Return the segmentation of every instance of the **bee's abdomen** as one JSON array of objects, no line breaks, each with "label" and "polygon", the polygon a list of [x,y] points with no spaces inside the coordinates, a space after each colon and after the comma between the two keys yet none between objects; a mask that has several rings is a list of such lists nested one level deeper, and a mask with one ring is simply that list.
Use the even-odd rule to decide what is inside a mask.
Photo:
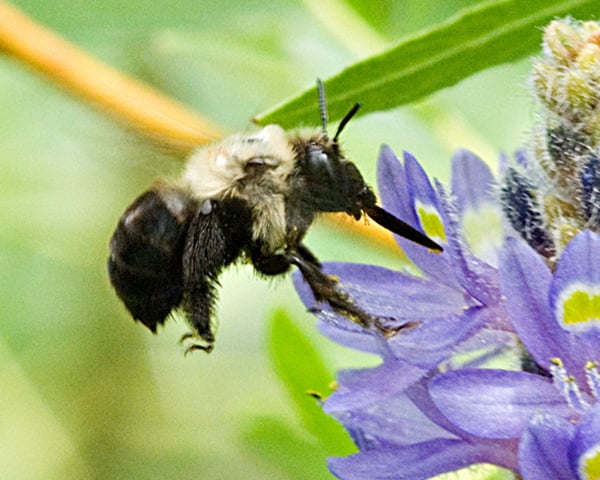
[{"label": "bee's abdomen", "polygon": [[197,202],[183,192],[158,186],[139,196],[122,216],[110,242],[110,256],[108,262],[108,270],[111,282],[117,293],[134,318],[140,321],[154,332],[158,324],[162,324],[170,312],[181,303],[183,292],[182,253],[190,220],[197,209]]}]

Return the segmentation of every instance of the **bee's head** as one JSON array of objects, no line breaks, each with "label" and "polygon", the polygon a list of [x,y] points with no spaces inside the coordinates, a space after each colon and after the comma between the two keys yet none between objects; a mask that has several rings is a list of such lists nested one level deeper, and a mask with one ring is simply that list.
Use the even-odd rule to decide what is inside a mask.
[{"label": "bee's head", "polygon": [[334,137],[330,138],[327,132],[327,112],[324,91],[322,82],[318,81],[320,111],[322,126],[320,131],[304,134],[300,133],[292,142],[296,155],[296,168],[300,177],[304,179],[302,196],[307,204],[315,211],[328,212],[344,212],[358,219],[362,213],[364,204],[371,205],[375,204],[375,196],[365,183],[363,178],[356,166],[344,156],[338,141],[341,132],[360,107],[359,103],[355,104],[341,121]]},{"label": "bee's head", "polygon": [[341,121],[334,137],[330,138],[327,132],[327,122],[328,118],[323,83],[317,80],[322,128],[320,132],[309,135],[298,134],[296,138],[291,140],[295,154],[296,162],[295,170],[298,177],[302,179],[295,193],[307,207],[315,212],[344,212],[358,219],[365,214],[390,231],[435,251],[442,251],[442,247],[430,239],[424,234],[376,205],[376,196],[366,184],[356,165],[345,157],[341,150],[338,140],[343,129],[354,116],[360,107],[360,103],[356,103]]}]

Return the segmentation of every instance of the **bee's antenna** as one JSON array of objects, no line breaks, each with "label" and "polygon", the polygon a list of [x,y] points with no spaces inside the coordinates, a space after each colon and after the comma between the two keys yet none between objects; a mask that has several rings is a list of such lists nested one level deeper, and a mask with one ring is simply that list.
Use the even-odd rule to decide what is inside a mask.
[{"label": "bee's antenna", "polygon": [[339,136],[344,128],[347,124],[357,112],[362,105],[360,102],[357,102],[345,116],[344,116],[339,125],[335,135],[333,139],[334,142],[337,142]]},{"label": "bee's antenna", "polygon": [[319,107],[322,127],[323,133],[325,136],[325,138],[328,138],[327,130],[328,116],[326,101],[324,86],[321,80],[317,77],[317,84],[319,100]]},{"label": "bee's antenna", "polygon": [[[328,116],[325,92],[323,82],[317,77],[317,84],[319,99],[319,107],[323,133],[327,139],[328,137],[327,130]],[[357,112],[362,105],[360,102],[357,102],[343,118],[340,123],[333,139],[334,143],[338,141],[339,136],[344,128]]]}]

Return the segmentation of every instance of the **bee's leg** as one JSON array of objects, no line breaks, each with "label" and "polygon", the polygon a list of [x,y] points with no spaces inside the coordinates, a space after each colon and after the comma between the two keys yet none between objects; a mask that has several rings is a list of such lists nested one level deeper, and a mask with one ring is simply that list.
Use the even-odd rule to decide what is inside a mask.
[{"label": "bee's leg", "polygon": [[314,256],[306,247],[302,246],[300,249],[289,251],[286,256],[290,262],[298,267],[304,279],[308,283],[317,302],[326,302],[338,313],[354,321],[365,328],[378,327],[379,322],[377,317],[366,312],[358,306],[357,306],[352,297],[339,289],[337,280],[332,276],[326,274],[322,271],[321,266]]},{"label": "bee's leg", "polygon": [[282,274],[288,271],[292,264],[297,266],[310,287],[317,302],[328,302],[334,310],[341,314],[350,318],[365,327],[373,324],[375,318],[357,307],[350,296],[337,289],[337,280],[323,273],[320,262],[304,245],[299,245],[285,254],[263,255],[257,247],[251,254],[251,259],[254,266],[259,272],[269,276]]},{"label": "bee's leg", "polygon": [[209,352],[213,349],[215,327],[214,312],[217,296],[218,278],[222,270],[236,260],[240,256],[241,246],[246,240],[250,216],[247,205],[240,201],[233,199],[225,201],[207,200],[198,210],[190,225],[183,253],[183,283],[184,287],[183,308],[188,322],[193,330],[181,340],[194,339],[202,342],[191,345],[187,351],[201,349]]},{"label": "bee's leg", "polygon": [[317,266],[320,270],[322,266],[321,263],[314,255],[305,245],[301,244],[299,244],[296,248],[297,253],[305,260],[310,263],[316,266]]},{"label": "bee's leg", "polygon": [[[218,225],[210,216],[200,213],[193,219],[186,243],[183,256],[183,273],[184,283],[183,310],[192,332],[182,336],[182,341],[191,340],[187,351],[202,349],[208,352],[212,350],[214,342],[214,331],[212,323],[213,311],[217,296],[218,276],[224,264],[224,257],[220,247],[222,244],[220,232]],[[206,262],[207,257],[212,260]]]},{"label": "bee's leg", "polygon": [[256,270],[265,275],[273,276],[285,273],[290,269],[291,263],[288,257],[282,254],[267,255],[263,255],[258,251],[254,251],[251,256],[252,263]]},{"label": "bee's leg", "polygon": [[214,326],[212,321],[214,306],[216,302],[216,280],[212,281],[204,278],[194,281],[193,286],[188,286],[185,293],[184,300],[184,307],[187,321],[192,328],[192,332],[184,335],[180,341],[190,340],[191,342],[186,351],[203,350],[209,353],[213,348],[215,339],[214,334]]}]

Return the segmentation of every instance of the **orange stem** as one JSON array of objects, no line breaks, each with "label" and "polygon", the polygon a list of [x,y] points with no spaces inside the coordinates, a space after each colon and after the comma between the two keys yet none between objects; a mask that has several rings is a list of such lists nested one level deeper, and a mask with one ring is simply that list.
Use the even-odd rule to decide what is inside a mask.
[{"label": "orange stem", "polygon": [[184,106],[138,81],[129,78],[90,56],[83,51],[44,27],[38,24],[13,7],[4,2],[0,2],[0,51],[13,56],[66,89],[68,93],[77,95],[107,111],[127,126],[177,149],[190,149],[196,146],[213,140],[221,136],[221,130],[208,120],[189,110]]},{"label": "orange stem", "polygon": [[326,216],[325,219],[330,226],[337,228],[342,229],[346,232],[351,232],[385,249],[396,253],[404,257],[404,255],[398,244],[395,240],[393,234],[384,228],[372,221],[367,223],[363,220],[357,220],[343,213],[334,213]]}]

